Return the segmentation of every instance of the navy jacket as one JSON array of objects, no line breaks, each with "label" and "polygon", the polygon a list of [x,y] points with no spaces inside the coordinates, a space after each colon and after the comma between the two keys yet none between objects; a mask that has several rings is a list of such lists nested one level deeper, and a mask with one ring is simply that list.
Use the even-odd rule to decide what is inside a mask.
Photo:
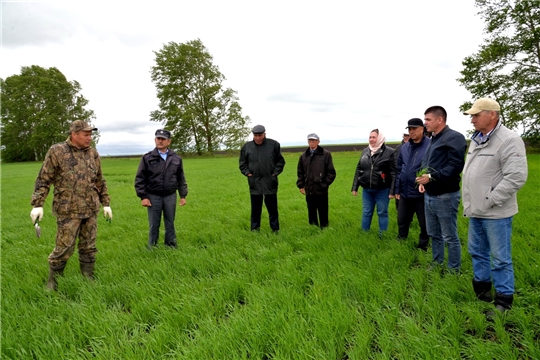
[{"label": "navy jacket", "polygon": [[420,170],[423,158],[432,140],[424,136],[419,143],[414,143],[411,139],[406,143],[401,146],[398,156],[396,181],[395,186],[395,194],[399,194],[402,198],[422,198],[423,194],[419,192],[418,186],[415,180],[417,172]]},{"label": "navy jacket", "polygon": [[148,198],[148,194],[163,196],[170,195],[178,191],[181,198],[185,198],[188,193],[188,189],[183,170],[183,162],[179,155],[169,148],[166,162],[160,155],[156,147],[155,149],[145,154],[141,159],[135,179],[135,187],[137,195],[142,200]]},{"label": "navy jacket", "polygon": [[463,170],[467,145],[465,138],[461,133],[451,129],[447,126],[440,132],[431,138],[431,144],[424,157],[421,167],[427,169],[433,179],[424,186],[428,195],[433,196],[460,191],[460,175]]}]

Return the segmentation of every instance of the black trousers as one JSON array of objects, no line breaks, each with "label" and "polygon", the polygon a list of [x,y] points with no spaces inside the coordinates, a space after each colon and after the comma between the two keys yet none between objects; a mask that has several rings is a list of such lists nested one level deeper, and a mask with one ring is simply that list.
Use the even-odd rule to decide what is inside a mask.
[{"label": "black trousers", "polygon": [[322,228],[328,226],[328,193],[320,195],[306,195],[306,199],[308,210],[308,217],[310,225],[316,225]]},{"label": "black trousers", "polygon": [[279,231],[278,209],[277,198],[277,194],[265,195],[256,195],[250,194],[251,202],[251,230],[260,230],[261,219],[263,200],[264,198],[264,203],[269,214],[269,218],[270,226],[273,231]]},{"label": "black trousers", "polygon": [[409,229],[413,219],[414,214],[416,214],[421,230],[419,238],[418,248],[426,249],[429,243],[429,237],[427,233],[426,224],[425,211],[424,198],[405,198],[401,197],[399,201],[398,210],[398,238],[402,239],[406,239],[409,233]]}]

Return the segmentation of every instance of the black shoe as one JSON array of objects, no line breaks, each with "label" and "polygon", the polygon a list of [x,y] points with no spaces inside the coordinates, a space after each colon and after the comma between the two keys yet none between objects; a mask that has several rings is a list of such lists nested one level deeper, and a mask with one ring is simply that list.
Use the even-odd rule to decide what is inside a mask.
[{"label": "black shoe", "polygon": [[502,316],[506,314],[507,311],[509,311],[509,309],[504,307],[504,306],[499,305],[495,305],[495,306],[494,310],[491,310],[486,313],[486,316],[487,320],[492,321],[498,316]]}]

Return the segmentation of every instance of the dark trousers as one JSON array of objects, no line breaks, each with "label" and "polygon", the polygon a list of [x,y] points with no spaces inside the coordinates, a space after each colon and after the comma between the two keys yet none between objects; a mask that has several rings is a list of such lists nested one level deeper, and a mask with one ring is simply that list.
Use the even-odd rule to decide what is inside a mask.
[{"label": "dark trousers", "polygon": [[177,243],[174,223],[176,208],[177,195],[175,193],[165,196],[160,196],[151,194],[147,194],[152,206],[148,207],[149,233],[148,246],[151,247],[157,245],[162,214],[164,219],[165,229],[165,245],[176,247]]},{"label": "dark trousers", "polygon": [[259,230],[260,228],[262,210],[263,200],[264,198],[264,203],[269,214],[269,218],[270,226],[273,231],[278,231],[279,229],[278,211],[277,198],[277,194],[265,195],[255,195],[251,194],[251,230]]},{"label": "dark trousers", "polygon": [[401,197],[399,201],[398,210],[398,238],[402,239],[406,239],[409,233],[409,229],[413,219],[414,214],[416,214],[421,230],[419,237],[418,249],[419,248],[426,250],[429,243],[429,238],[426,227],[425,208],[424,198],[405,198]]},{"label": "dark trousers", "polygon": [[328,226],[328,193],[320,195],[306,195],[306,199],[308,210],[308,217],[310,225],[316,225],[322,228]]}]

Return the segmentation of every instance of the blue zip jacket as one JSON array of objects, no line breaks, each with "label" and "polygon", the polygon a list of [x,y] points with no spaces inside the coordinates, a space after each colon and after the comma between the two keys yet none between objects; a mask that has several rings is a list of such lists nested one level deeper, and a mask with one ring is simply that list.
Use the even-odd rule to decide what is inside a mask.
[{"label": "blue zip jacket", "polygon": [[400,151],[398,155],[397,170],[395,189],[395,194],[399,194],[402,198],[422,198],[423,194],[419,192],[418,186],[415,180],[417,173],[421,168],[423,158],[432,140],[424,136],[419,143],[414,143],[411,139],[400,147]]},{"label": "blue zip jacket", "polygon": [[426,168],[432,177],[432,181],[424,185],[426,191],[429,196],[435,196],[447,193],[452,193],[460,190],[460,175],[463,170],[467,145],[465,138],[461,133],[451,129],[447,125],[435,136],[431,137],[431,144],[424,157],[422,164],[422,168]]}]

